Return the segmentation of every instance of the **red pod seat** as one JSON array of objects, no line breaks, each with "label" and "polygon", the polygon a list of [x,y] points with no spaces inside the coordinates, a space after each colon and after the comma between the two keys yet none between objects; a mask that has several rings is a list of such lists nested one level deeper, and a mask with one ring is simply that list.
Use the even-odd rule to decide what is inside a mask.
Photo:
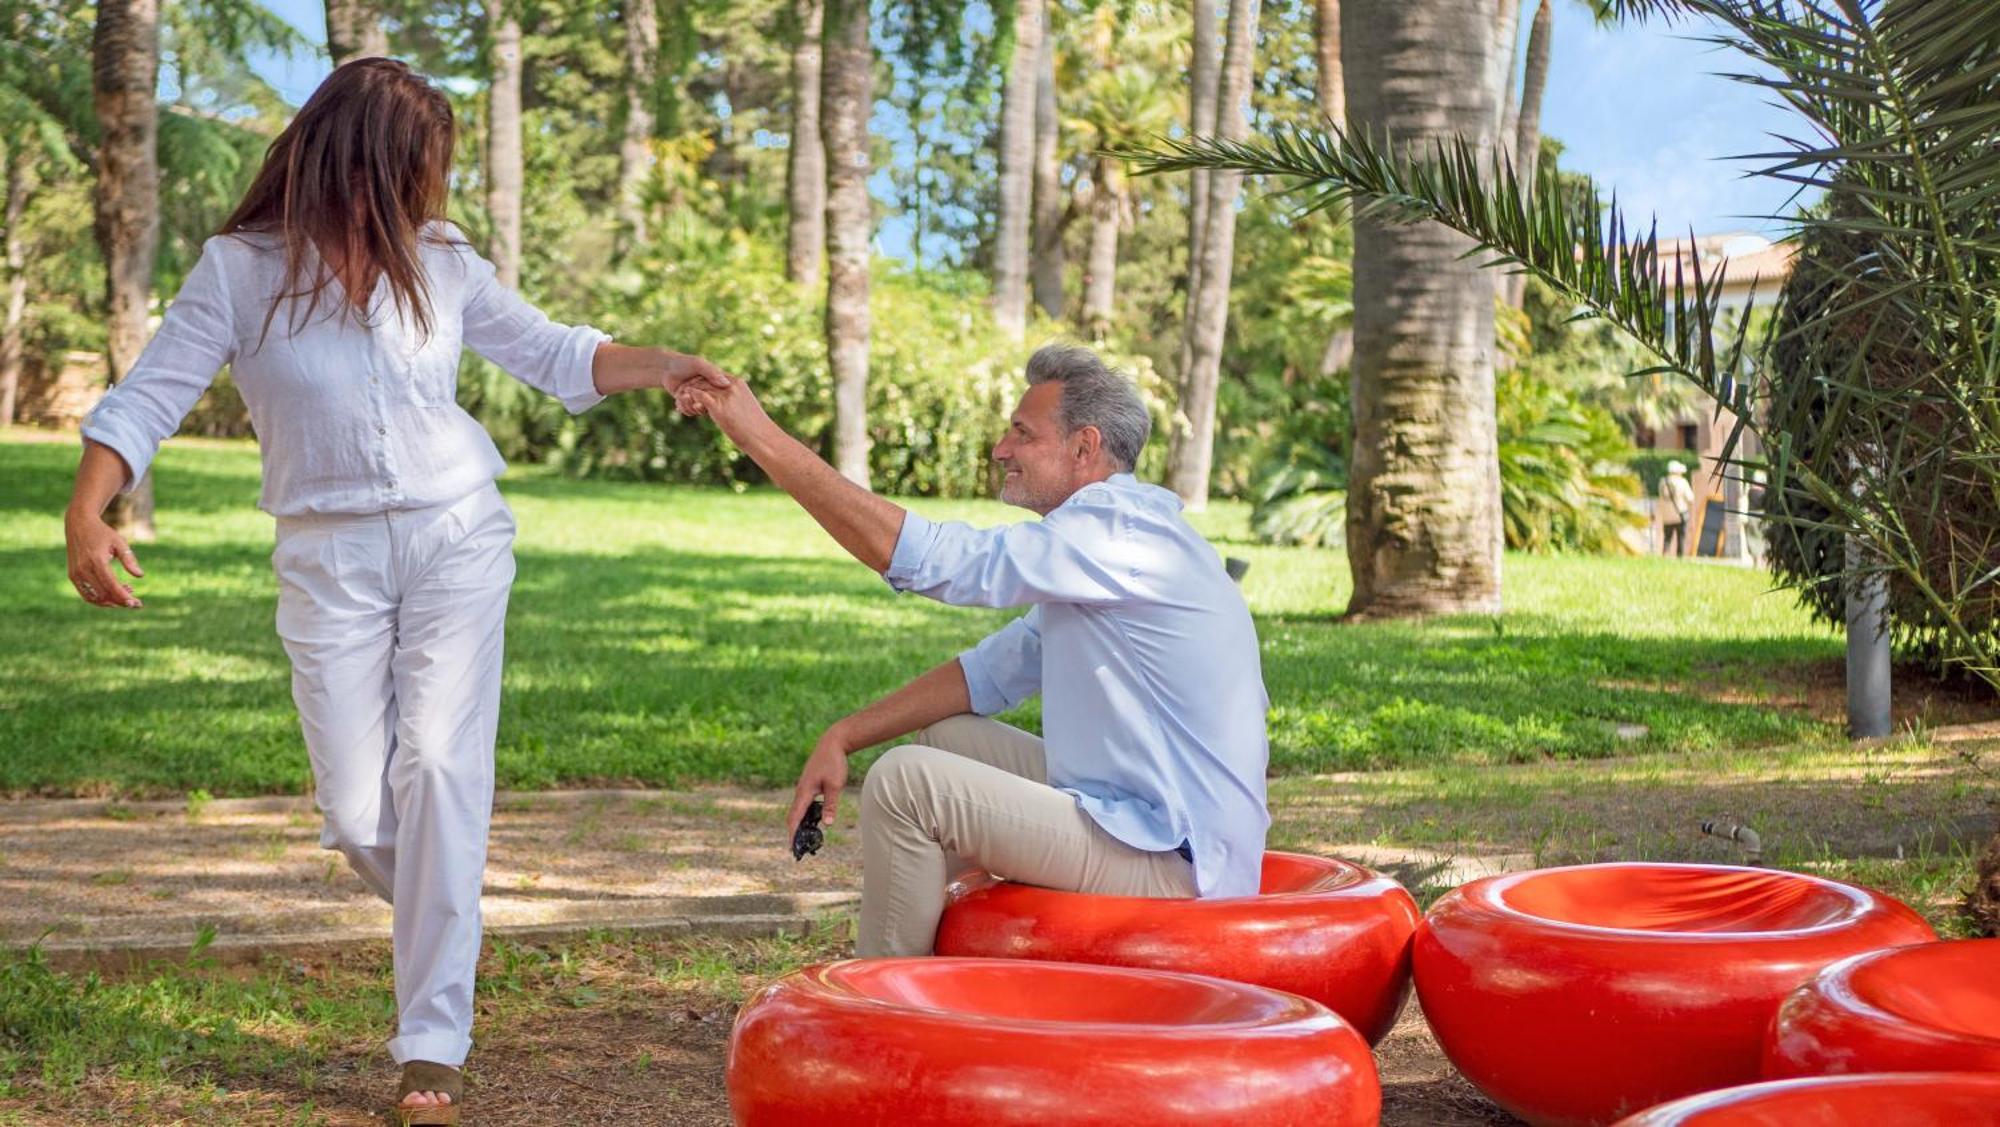
[{"label": "red pod seat", "polygon": [[1868,1074],[1784,1080],[1731,1088],[1680,1099],[1621,1121],[1616,1127],[1918,1127],[2000,1127],[2000,1075],[1962,1072]]},{"label": "red pod seat", "polygon": [[1536,1125],[1599,1125],[1684,1095],[1756,1081],[1765,1037],[1784,997],[1821,968],[1852,954],[1935,939],[1932,929],[1908,906],[1869,890],[1810,876],[1764,869],[1682,864],[1625,863],[1578,866],[1504,875],[1472,882],[1440,899],[1416,936],[1412,952],[1416,989],[1427,1020],[1447,1055],[1465,1076],[1512,1113]]},{"label": "red pod seat", "polygon": [[1345,861],[1281,852],[1265,853],[1259,896],[1200,900],[1089,895],[1011,883],[977,872],[954,883],[934,944],[939,955],[1032,959],[1136,967],[1204,974],[1283,990],[1325,1004],[1373,1043],[1389,1032],[1409,991],[1409,943],[1421,916],[1411,895],[1392,879]]},{"label": "red pod seat", "polygon": [[733,1030],[726,1069],[730,1104],[738,1127],[796,1127],[800,1124],[924,1124],[930,1127],[1219,1127],[1275,1127],[1281,1123],[1373,1127],[1379,1115],[1380,1089],[1368,1047],[1349,1025],[1315,1002],[1269,989],[1204,977],[1118,968],[1005,960],[920,958],[855,960],[806,968],[767,986],[741,1010]]},{"label": "red pod seat", "polygon": [[1831,965],[1791,995],[1780,1008],[1763,1057],[1763,1074],[1769,1078],[1852,1073],[1952,1070],[2000,1072],[2000,938],[1932,943],[1859,955]]}]

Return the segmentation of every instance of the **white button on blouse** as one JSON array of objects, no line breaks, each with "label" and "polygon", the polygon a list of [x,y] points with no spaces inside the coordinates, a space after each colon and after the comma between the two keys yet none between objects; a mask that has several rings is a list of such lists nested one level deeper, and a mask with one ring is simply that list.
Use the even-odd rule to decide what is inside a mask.
[{"label": "white button on blouse", "polygon": [[116,451],[129,468],[128,491],[142,477],[162,441],[174,432],[225,363],[244,398],[260,445],[264,480],[258,507],[276,516],[369,513],[450,503],[495,479],[505,467],[488,434],[455,400],[461,347],[467,346],[529,385],[554,395],[574,414],[599,402],[591,371],[595,349],[610,337],[594,328],[557,324],[497,281],[493,267],[449,223],[429,225],[419,245],[433,317],[427,337],[395,304],[386,282],[378,282],[364,314],[352,307],[336,284],[326,288],[310,323],[303,321],[303,299],[287,299],[265,323],[283,283],[284,255],[276,237],[241,234],[211,238],[151,341],[124,380],[106,394],[84,423],[83,435]]}]

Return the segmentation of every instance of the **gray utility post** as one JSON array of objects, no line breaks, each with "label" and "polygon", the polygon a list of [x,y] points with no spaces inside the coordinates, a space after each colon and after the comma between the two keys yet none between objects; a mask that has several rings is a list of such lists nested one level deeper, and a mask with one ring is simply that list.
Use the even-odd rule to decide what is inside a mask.
[{"label": "gray utility post", "polygon": [[1851,534],[1845,540],[1846,561],[1849,574],[1846,590],[1846,675],[1848,734],[1853,739],[1881,738],[1892,733],[1890,641],[1887,619],[1887,577],[1879,568],[1860,575],[1858,569],[1873,561],[1858,537]]}]

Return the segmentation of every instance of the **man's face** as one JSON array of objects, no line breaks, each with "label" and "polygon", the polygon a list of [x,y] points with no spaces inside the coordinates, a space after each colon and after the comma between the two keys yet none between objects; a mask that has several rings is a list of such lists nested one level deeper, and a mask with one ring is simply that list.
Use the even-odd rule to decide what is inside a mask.
[{"label": "man's face", "polygon": [[1004,501],[1045,515],[1061,504],[1085,482],[1079,480],[1081,448],[1078,435],[1065,435],[1060,413],[1063,388],[1059,382],[1031,385],[1012,415],[1009,429],[992,454],[1005,471],[999,497]]}]

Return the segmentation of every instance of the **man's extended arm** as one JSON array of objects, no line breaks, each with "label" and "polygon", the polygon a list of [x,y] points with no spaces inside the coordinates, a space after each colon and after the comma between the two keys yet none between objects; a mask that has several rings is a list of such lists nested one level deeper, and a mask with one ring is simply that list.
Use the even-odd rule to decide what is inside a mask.
[{"label": "man's extended arm", "polygon": [[972,711],[966,676],[957,658],[924,673],[902,687],[834,723],[823,734],[802,771],[788,820],[788,832],[795,830],[814,797],[824,797],[822,824],[831,825],[847,778],[847,757],[854,752],[924,728],[943,719]]},{"label": "man's extended arm", "polygon": [[738,381],[725,391],[711,390],[707,384],[688,384],[681,395],[684,410],[691,401],[714,420],[735,443],[781,488],[793,497],[838,543],[858,560],[879,573],[888,571],[906,513],[902,508],[849,480],[770,420],[753,394]]}]

